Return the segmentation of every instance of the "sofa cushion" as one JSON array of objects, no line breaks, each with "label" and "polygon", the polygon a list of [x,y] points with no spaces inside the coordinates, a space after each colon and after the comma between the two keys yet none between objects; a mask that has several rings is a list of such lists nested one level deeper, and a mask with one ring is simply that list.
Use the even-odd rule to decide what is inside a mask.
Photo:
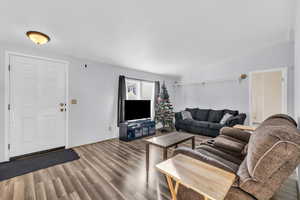
[{"label": "sofa cushion", "polygon": [[192,120],[194,121],[191,123],[191,126],[200,127],[204,128],[208,128],[209,126],[209,122],[203,121]]},{"label": "sofa cushion", "polygon": [[176,123],[176,127],[180,129],[184,129],[184,130],[191,126],[191,124],[192,124],[194,120],[188,119],[184,119],[186,120],[178,120]]},{"label": "sofa cushion", "polygon": [[240,165],[242,162],[243,161],[241,157],[238,157],[234,155],[231,153],[227,152],[222,149],[218,148],[216,148],[216,146],[206,144],[202,144],[198,146],[197,145],[197,149],[202,149],[212,153],[219,156],[236,164]]},{"label": "sofa cushion", "polygon": [[246,143],[243,142],[229,136],[223,135],[219,135],[218,137],[214,139],[214,145],[218,147],[226,149],[232,151],[240,153],[243,151],[246,144]]},{"label": "sofa cushion", "polygon": [[200,121],[208,121],[208,119],[209,111],[211,110],[207,109],[198,109],[195,113],[194,119]]},{"label": "sofa cushion", "polygon": [[196,120],[190,119],[186,119],[184,120],[180,120],[180,123],[186,125],[190,126],[192,124],[194,124],[192,123]]},{"label": "sofa cushion", "polygon": [[211,129],[219,130],[224,127],[223,126],[223,125],[219,123],[208,122],[210,130]]},{"label": "sofa cushion", "polygon": [[222,110],[210,110],[208,116],[208,121],[211,122],[219,123],[221,120],[224,114],[224,111]]},{"label": "sofa cushion", "polygon": [[190,112],[193,118],[194,120],[195,118],[196,112],[200,109],[198,108],[186,108],[185,110]]},{"label": "sofa cushion", "polygon": [[176,149],[175,150],[173,155],[182,154],[186,155],[201,161],[205,162],[214,166],[225,170],[234,173],[236,173],[239,167],[239,165],[235,163],[225,159],[222,157],[218,155],[200,148],[200,149],[193,150],[193,149],[186,147],[180,147]]},{"label": "sofa cushion", "polygon": [[224,109],[224,114],[226,114],[227,113],[232,115],[235,116],[239,114],[239,111],[235,110]]},{"label": "sofa cushion", "polygon": [[248,143],[250,138],[251,134],[250,132],[244,131],[236,128],[226,127],[225,127],[220,130],[220,135],[224,135],[229,136],[238,140],[240,140],[244,142],[244,143]]}]

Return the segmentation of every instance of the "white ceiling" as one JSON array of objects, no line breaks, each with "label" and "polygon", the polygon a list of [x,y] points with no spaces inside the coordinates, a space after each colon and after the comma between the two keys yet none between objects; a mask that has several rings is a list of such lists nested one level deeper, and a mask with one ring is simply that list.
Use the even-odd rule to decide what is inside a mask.
[{"label": "white ceiling", "polygon": [[294,0],[182,0],[47,0],[0,0],[0,41],[14,43],[30,47],[35,45],[25,37],[25,32],[29,30],[35,30],[47,33],[51,38],[51,42],[41,48],[67,55],[80,58],[109,63],[140,70],[163,74],[178,75],[188,69],[206,66],[253,50],[287,40],[292,26],[292,11]]}]

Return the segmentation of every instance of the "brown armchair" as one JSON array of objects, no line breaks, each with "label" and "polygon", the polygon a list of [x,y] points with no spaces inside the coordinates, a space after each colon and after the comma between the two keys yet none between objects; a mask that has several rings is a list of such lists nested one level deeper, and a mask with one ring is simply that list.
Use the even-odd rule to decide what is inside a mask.
[{"label": "brown armchair", "polygon": [[[175,150],[174,154],[184,154],[208,163],[236,174],[237,178],[227,195],[225,200],[265,200],[270,199],[283,183],[292,173],[300,163],[300,134],[297,128],[296,122],[288,116],[280,114],[272,116],[263,122],[252,134],[238,129],[230,128],[223,128],[219,136],[209,143],[202,144],[194,150],[182,147]],[[202,196],[195,192],[180,185],[178,192],[178,200],[203,200]]]}]

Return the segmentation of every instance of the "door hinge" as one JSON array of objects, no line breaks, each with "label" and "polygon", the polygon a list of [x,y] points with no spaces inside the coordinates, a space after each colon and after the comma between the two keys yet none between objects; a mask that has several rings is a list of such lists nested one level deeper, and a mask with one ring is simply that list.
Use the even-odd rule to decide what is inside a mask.
[{"label": "door hinge", "polygon": [[8,65],[8,71],[11,71],[11,65]]},{"label": "door hinge", "polygon": [[8,110],[11,110],[11,106],[12,105],[8,104]]},{"label": "door hinge", "polygon": [[9,143],[8,145],[8,150],[12,149],[11,148],[11,145]]}]

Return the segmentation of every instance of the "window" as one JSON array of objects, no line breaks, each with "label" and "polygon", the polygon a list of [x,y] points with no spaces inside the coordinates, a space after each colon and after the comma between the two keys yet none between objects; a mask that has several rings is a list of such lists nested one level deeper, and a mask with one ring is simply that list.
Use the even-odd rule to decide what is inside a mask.
[{"label": "window", "polygon": [[129,100],[151,100],[151,118],[155,117],[154,116],[154,82],[146,81],[131,79],[126,78],[126,99]]},{"label": "window", "polygon": [[139,100],[141,95],[140,89],[140,85],[141,85],[140,81],[133,80],[127,79],[126,80],[126,89],[127,87],[126,98],[128,100]]}]

